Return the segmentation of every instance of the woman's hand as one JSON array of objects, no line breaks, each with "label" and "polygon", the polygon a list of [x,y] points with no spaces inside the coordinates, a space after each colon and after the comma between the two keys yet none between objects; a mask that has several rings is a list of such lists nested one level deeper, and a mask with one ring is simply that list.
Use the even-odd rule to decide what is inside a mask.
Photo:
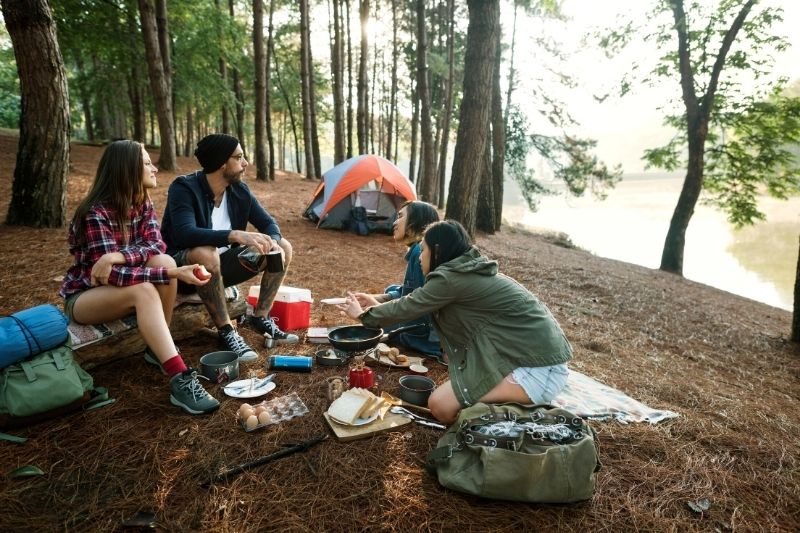
[{"label": "woman's hand", "polygon": [[[168,271],[168,276],[192,285],[202,286],[208,282],[211,276],[205,269],[204,267],[198,264],[193,264],[174,268],[170,268]],[[207,279],[204,275],[208,275]]]},{"label": "woman's hand", "polygon": [[337,305],[340,310],[342,314],[354,319],[358,319],[358,318],[363,312],[362,306],[359,303],[357,298],[355,294],[349,291],[348,290],[345,303]]},{"label": "woman's hand", "polygon": [[380,303],[374,295],[369,294],[361,292],[355,292],[354,295],[362,309],[365,309],[372,306],[377,305]]},{"label": "woman's hand", "polygon": [[92,286],[107,285],[112,268],[114,264],[126,262],[123,255],[118,252],[109,252],[100,257],[97,262],[93,265],[90,276]]}]

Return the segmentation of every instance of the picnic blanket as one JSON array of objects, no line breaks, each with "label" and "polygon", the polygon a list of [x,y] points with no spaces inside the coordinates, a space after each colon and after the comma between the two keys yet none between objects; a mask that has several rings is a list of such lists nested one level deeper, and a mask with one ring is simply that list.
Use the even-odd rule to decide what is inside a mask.
[{"label": "picnic blanket", "polygon": [[655,410],[628,396],[619,390],[602,383],[570,368],[570,373],[564,389],[551,403],[572,412],[581,417],[596,420],[605,420],[614,419],[622,423],[637,422],[648,422],[652,424],[679,416],[679,414],[668,410]]},{"label": "picnic blanket", "polygon": [[[121,319],[102,324],[94,325],[86,325],[70,322],[68,328],[70,339],[72,349],[77,349],[89,345],[102,339],[137,327],[136,314],[132,314]],[[175,307],[184,304],[200,304],[203,302],[196,293],[186,294],[179,293],[175,303]],[[239,292],[236,286],[226,288],[226,301],[235,301],[239,296]]]}]

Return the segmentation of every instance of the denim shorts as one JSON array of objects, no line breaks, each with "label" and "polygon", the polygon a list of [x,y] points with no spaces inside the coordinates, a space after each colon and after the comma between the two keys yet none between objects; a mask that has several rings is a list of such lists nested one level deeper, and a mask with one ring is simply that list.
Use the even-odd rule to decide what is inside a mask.
[{"label": "denim shorts", "polygon": [[506,378],[511,383],[520,385],[530,399],[533,404],[545,404],[549,403],[559,394],[566,384],[569,372],[566,362],[561,364],[542,367],[520,367],[514,370],[511,375]]}]

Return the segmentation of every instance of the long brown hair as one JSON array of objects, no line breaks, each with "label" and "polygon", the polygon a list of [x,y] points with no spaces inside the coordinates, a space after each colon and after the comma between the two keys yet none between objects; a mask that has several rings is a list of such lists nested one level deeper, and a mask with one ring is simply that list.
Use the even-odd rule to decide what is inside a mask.
[{"label": "long brown hair", "polygon": [[127,243],[127,220],[130,210],[145,202],[148,196],[143,183],[144,164],[143,159],[143,147],[141,143],[129,140],[118,140],[108,145],[101,158],[93,184],[88,194],[76,209],[72,223],[74,227],[76,238],[79,244],[86,244],[85,217],[93,205],[100,204],[113,211],[116,223],[122,233],[123,241]]}]

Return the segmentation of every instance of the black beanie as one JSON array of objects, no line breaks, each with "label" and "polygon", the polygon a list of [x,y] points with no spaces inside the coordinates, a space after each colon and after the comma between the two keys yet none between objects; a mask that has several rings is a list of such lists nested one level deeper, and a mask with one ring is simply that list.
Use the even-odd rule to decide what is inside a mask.
[{"label": "black beanie", "polygon": [[225,134],[212,134],[206,136],[198,142],[194,154],[206,174],[212,173],[220,169],[235,150],[239,144],[239,140],[232,136]]}]

